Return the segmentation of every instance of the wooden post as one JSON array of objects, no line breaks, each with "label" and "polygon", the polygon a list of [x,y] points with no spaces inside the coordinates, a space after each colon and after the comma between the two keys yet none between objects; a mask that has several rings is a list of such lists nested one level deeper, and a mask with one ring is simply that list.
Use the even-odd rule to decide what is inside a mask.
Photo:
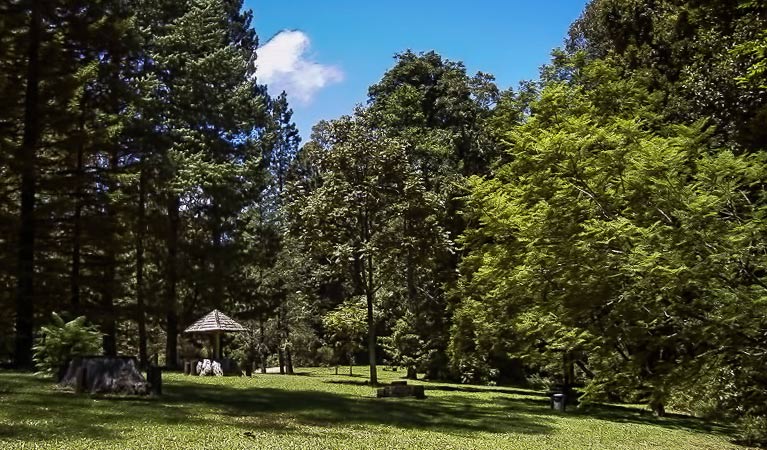
[{"label": "wooden post", "polygon": [[215,348],[214,355],[215,359],[219,360],[219,362],[221,358],[220,347],[220,332],[216,332],[215,335]]},{"label": "wooden post", "polygon": [[75,374],[75,393],[82,393],[87,390],[87,371],[85,367],[78,367]]},{"label": "wooden post", "polygon": [[147,370],[147,380],[150,386],[150,394],[158,396],[162,394],[162,371],[160,367],[156,366],[150,366]]}]

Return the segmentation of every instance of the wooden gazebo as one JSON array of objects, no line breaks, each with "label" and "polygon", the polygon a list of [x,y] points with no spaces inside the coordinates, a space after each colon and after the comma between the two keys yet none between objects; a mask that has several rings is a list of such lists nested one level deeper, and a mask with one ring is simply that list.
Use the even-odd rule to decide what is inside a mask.
[{"label": "wooden gazebo", "polygon": [[215,309],[184,330],[185,333],[195,333],[211,335],[214,339],[215,351],[214,350],[216,360],[221,358],[220,339],[221,334],[225,332],[238,332],[245,331],[244,327],[216,309]]}]

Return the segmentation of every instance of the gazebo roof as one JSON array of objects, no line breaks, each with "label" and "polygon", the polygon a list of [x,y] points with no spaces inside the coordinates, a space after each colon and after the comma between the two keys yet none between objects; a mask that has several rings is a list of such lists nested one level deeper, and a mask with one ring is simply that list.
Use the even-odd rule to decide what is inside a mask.
[{"label": "gazebo roof", "polygon": [[184,330],[185,333],[223,332],[230,332],[245,331],[245,328],[227,316],[216,309],[215,309]]}]

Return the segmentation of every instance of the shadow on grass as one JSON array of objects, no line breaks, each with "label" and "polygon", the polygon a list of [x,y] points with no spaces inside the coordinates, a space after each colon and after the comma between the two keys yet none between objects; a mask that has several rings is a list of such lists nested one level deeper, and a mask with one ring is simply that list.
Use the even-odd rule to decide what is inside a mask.
[{"label": "shadow on grass", "polygon": [[[618,423],[622,423],[655,426],[671,429],[725,435],[730,435],[734,429],[727,426],[710,422],[693,417],[679,414],[668,414],[661,418],[657,417],[650,411],[627,406],[594,404],[579,406],[568,406],[565,415],[569,417],[586,417]],[[548,398],[535,399],[531,398],[519,399],[497,396],[492,399],[497,404],[505,405],[518,411],[537,415],[560,416],[564,414],[550,409]]]},{"label": "shadow on grass", "polygon": [[[327,380],[323,383],[340,385],[361,386],[370,386],[370,383],[367,378],[360,380]],[[391,384],[384,382],[379,382],[377,386],[383,386]]]},{"label": "shadow on grass", "polygon": [[656,417],[651,411],[612,405],[596,405],[592,406],[586,406],[581,410],[576,410],[573,414],[585,415],[603,420],[620,423],[652,424],[666,428],[725,435],[731,434],[734,430],[728,426],[705,421],[705,420],[685,415],[668,413],[662,418]]},{"label": "shadow on grass", "polygon": [[[492,388],[465,386],[454,386],[442,384],[435,384],[432,382],[420,380],[415,380],[420,382],[416,384],[423,385],[426,392],[431,391],[461,392],[470,393],[495,393],[536,397],[544,399],[548,402],[548,398],[545,393],[528,390],[501,387],[497,388]],[[363,380],[325,380],[323,383],[340,385],[363,386],[370,386],[369,380],[365,379]],[[388,382],[379,382],[378,386],[384,386],[391,385],[392,381]],[[393,381],[413,381],[405,378]]]},{"label": "shadow on grass", "polygon": [[184,423],[194,423],[195,419],[182,409],[172,407],[161,403],[161,399],[145,397],[105,397],[80,395],[51,388],[49,384],[43,391],[15,393],[7,399],[8,408],[0,414],[0,439],[10,439],[34,442],[53,440],[86,438],[102,440],[119,439],[121,429],[143,426],[148,422],[167,425],[174,425]]},{"label": "shadow on grass", "polygon": [[[351,425],[383,425],[406,429],[426,429],[448,433],[467,434],[478,432],[510,432],[544,434],[552,431],[550,426],[536,419],[518,414],[513,410],[501,407],[488,407],[487,403],[458,396],[449,396],[424,400],[412,399],[379,399],[371,397],[357,397],[313,390],[303,391],[262,388],[230,390],[208,385],[178,385],[168,390],[170,397],[182,403],[197,405],[218,405],[223,413],[234,417],[245,418],[249,417],[262,418],[270,415],[289,414],[299,424],[323,427]],[[243,428],[251,429],[261,420],[245,421]]]},{"label": "shadow on grass", "polygon": [[434,385],[426,383],[424,389],[427,391],[432,390],[441,391],[456,392],[479,393],[495,393],[516,395],[538,397],[548,402],[548,398],[545,393],[528,390],[509,388],[485,388],[466,386]]}]

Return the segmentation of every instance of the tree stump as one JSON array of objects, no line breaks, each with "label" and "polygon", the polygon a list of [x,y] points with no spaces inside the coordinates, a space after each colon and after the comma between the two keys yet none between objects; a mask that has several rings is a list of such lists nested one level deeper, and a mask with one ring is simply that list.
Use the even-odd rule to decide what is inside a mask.
[{"label": "tree stump", "polygon": [[60,381],[60,385],[71,387],[78,393],[89,392],[93,394],[102,393],[140,395],[146,395],[148,391],[148,384],[138,369],[138,360],[134,357],[119,357],[91,356],[89,357],[76,357],[71,360],[65,374]]}]

